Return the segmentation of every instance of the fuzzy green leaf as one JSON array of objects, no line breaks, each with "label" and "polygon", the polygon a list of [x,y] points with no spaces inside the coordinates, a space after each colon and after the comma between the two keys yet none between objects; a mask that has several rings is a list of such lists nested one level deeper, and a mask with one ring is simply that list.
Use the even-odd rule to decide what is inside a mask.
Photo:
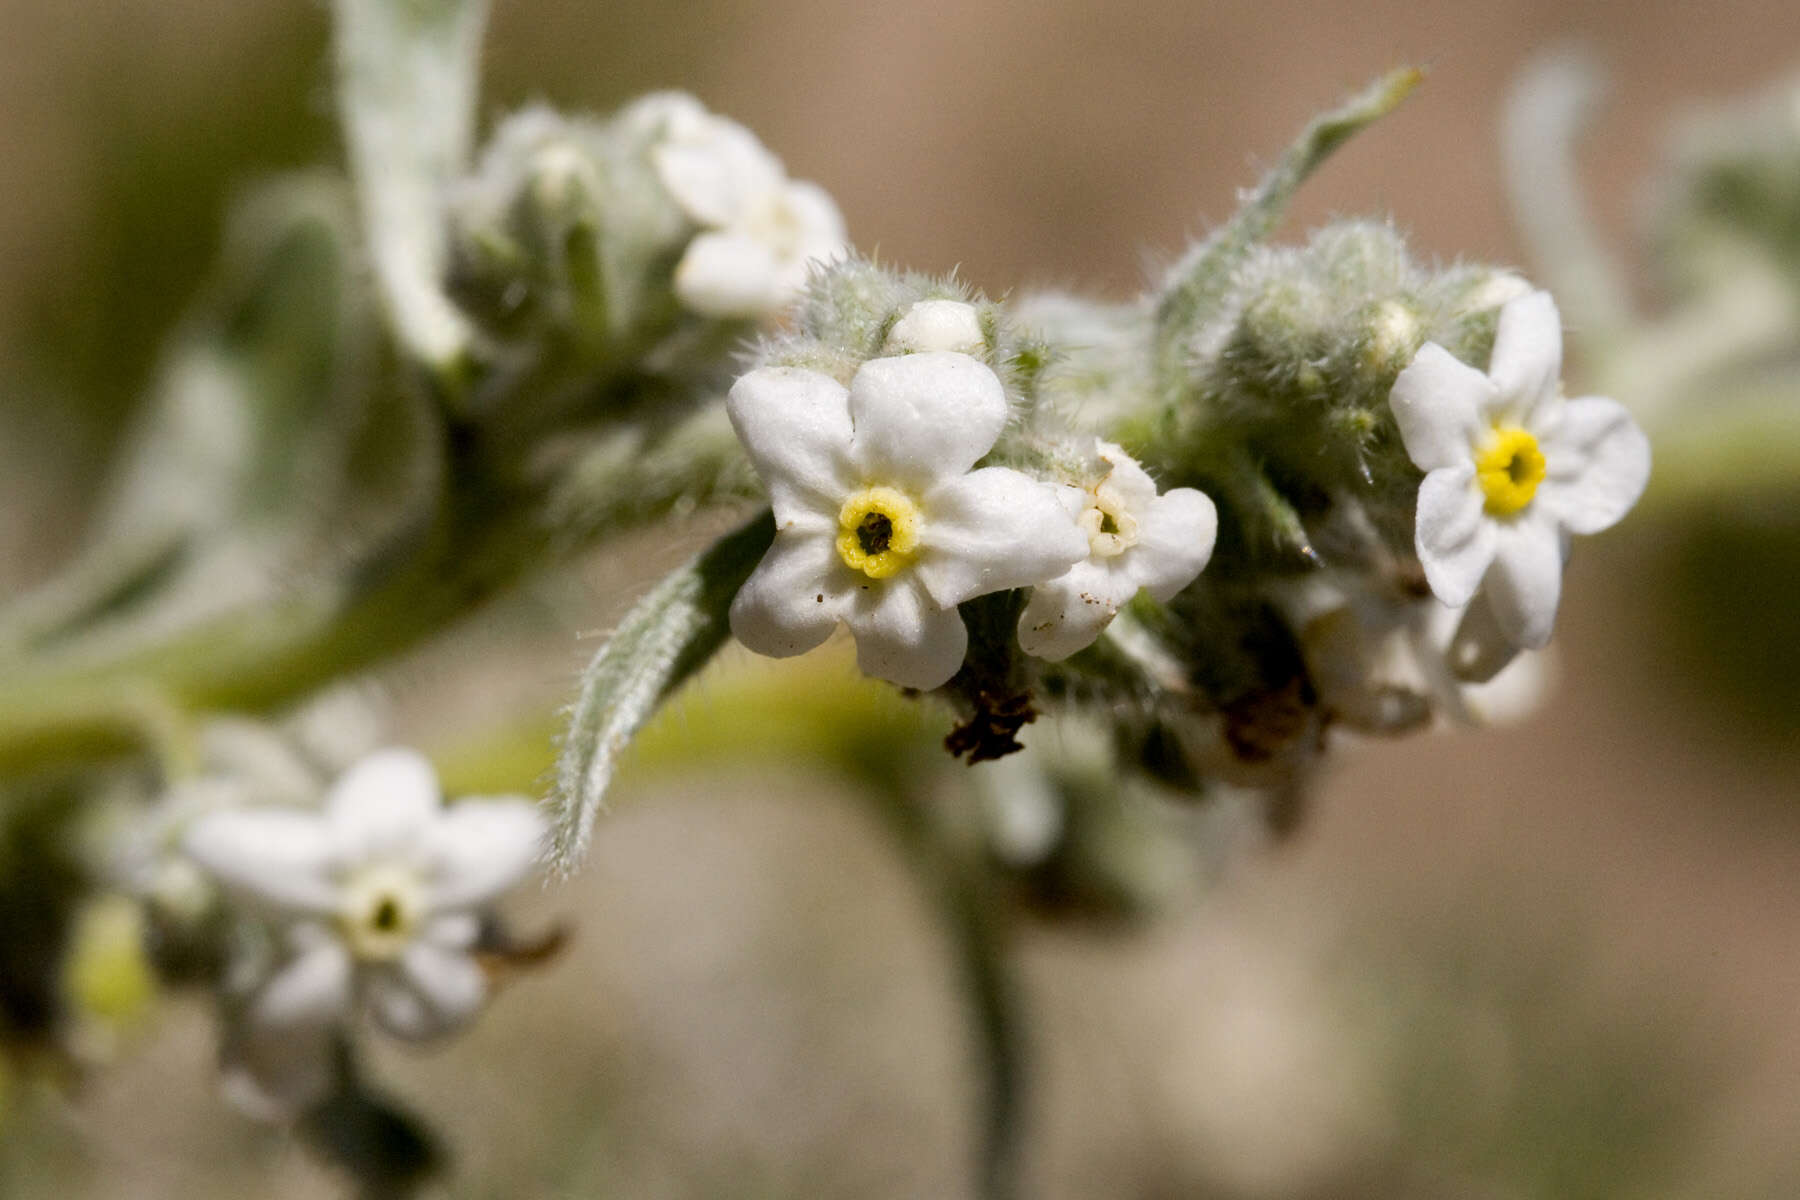
[{"label": "fuzzy green leaf", "polygon": [[449,382],[466,369],[472,333],[469,323],[443,292],[449,249],[444,197],[448,184],[466,168],[472,142],[480,42],[488,8],[484,0],[334,0],[339,102],[375,274],[399,340],[409,353]]},{"label": "fuzzy green leaf", "polygon": [[1410,67],[1393,70],[1336,108],[1316,118],[1284,154],[1278,164],[1249,195],[1231,220],[1185,254],[1170,274],[1158,303],[1159,358],[1169,367],[1168,357],[1180,353],[1182,331],[1207,318],[1228,292],[1233,270],[1255,246],[1267,238],[1281,219],[1295,192],[1317,167],[1354,134],[1394,109],[1423,79],[1423,71]]},{"label": "fuzzy green leaf", "polygon": [[774,539],[773,515],[765,512],[665,578],[637,603],[584,672],[557,769],[556,791],[551,800],[555,859],[562,870],[572,869],[585,854],[592,829],[624,749],[665,698],[716,653],[729,635],[728,612],[732,599]]}]

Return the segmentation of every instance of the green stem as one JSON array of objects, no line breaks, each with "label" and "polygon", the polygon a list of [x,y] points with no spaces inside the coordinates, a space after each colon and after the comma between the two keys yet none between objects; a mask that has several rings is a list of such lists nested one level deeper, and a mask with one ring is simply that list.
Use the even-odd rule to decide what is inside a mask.
[{"label": "green stem", "polygon": [[1027,1055],[1021,990],[1011,963],[1011,921],[977,864],[954,854],[918,800],[896,781],[910,777],[903,771],[867,780],[883,816],[924,885],[951,940],[964,1000],[972,1023],[985,1091],[985,1109],[977,1166],[980,1195],[986,1200],[1011,1200],[1021,1194]]},{"label": "green stem", "polygon": [[940,882],[940,906],[954,944],[984,1068],[986,1088],[986,1115],[979,1167],[983,1196],[990,1200],[1008,1200],[1021,1194],[1026,1057],[1019,985],[1009,959],[1011,940],[1003,913],[969,872],[962,871]]},{"label": "green stem", "polygon": [[398,565],[369,563],[358,580],[314,580],[275,605],[226,615],[147,648],[133,648],[119,655],[74,654],[14,668],[0,687],[0,772],[19,772],[70,759],[109,756],[146,748],[144,707],[183,712],[229,709],[256,711],[278,707],[335,678],[359,672],[439,631],[518,579],[547,552],[548,536],[533,507],[477,486],[444,500]]}]

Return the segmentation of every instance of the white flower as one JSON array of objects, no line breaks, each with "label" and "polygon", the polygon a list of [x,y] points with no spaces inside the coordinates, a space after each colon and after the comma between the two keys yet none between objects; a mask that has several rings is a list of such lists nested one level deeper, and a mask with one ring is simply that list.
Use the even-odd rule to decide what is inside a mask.
[{"label": "white flower", "polygon": [[1019,645],[1028,653],[1056,662],[1090,645],[1126,602],[1143,589],[1164,603],[1193,581],[1211,557],[1217,526],[1215,504],[1194,488],[1175,488],[1159,496],[1149,475],[1119,445],[1096,440],[1089,484],[1084,487],[1064,486],[1059,493],[1087,539],[1086,553],[1062,575],[1035,588],[1018,624]]},{"label": "white flower", "polygon": [[445,809],[431,764],[412,750],[388,749],[369,755],[338,779],[319,809],[268,806],[215,811],[194,822],[183,839],[185,852],[227,889],[257,904],[282,922],[283,956],[250,997],[239,1031],[237,1061],[273,1092],[293,1099],[322,1077],[317,1055],[297,1047],[327,1045],[333,1032],[365,1005],[380,1026],[402,1039],[424,1039],[448,1032],[473,1017],[487,996],[487,980],[471,952],[480,930],[479,911],[525,876],[538,855],[544,825],[534,805],[519,799],[466,801]]},{"label": "white flower", "polygon": [[1295,632],[1313,685],[1337,730],[1386,736],[1422,728],[1432,721],[1477,726],[1519,723],[1542,706],[1554,681],[1553,650],[1507,654],[1508,663],[1489,680],[1472,684],[1458,674],[1456,642],[1466,610],[1451,609],[1435,599],[1376,585],[1367,575],[1324,571],[1299,578],[1276,592]]},{"label": "white flower", "polygon": [[886,348],[889,353],[908,353],[942,351],[979,355],[986,347],[986,339],[977,309],[968,303],[938,299],[915,302],[896,322],[888,334]]},{"label": "white flower", "polygon": [[1561,332],[1557,309],[1549,294],[1539,291],[1508,301],[1501,310],[1489,369],[1485,374],[1461,362],[1436,343],[1427,343],[1395,382],[1390,401],[1411,461],[1427,473],[1420,489],[1416,518],[1416,550],[1434,594],[1451,607],[1467,606],[1479,589],[1501,633],[1517,647],[1536,648],[1546,644],[1554,621],[1569,534],[1592,534],[1613,525],[1632,507],[1647,482],[1650,460],[1649,442],[1623,406],[1599,396],[1565,400],[1560,390]]},{"label": "white flower", "polygon": [[960,353],[928,352],[866,361],[846,389],[827,375],[796,368],[761,368],[740,379],[727,397],[729,417],[769,492],[777,527],[774,545],[735,598],[730,614],[733,633],[752,651],[782,658],[819,646],[841,620],[851,628],[863,672],[906,686],[929,690],[946,682],[962,664],[968,635],[955,605],[974,596],[1031,584],[1058,574],[1089,550],[1050,486],[1006,467],[971,468],[996,442],[1009,414],[1002,384],[988,367]]},{"label": "white flower", "polygon": [[841,216],[829,195],[815,184],[788,180],[781,163],[743,125],[706,112],[696,101],[669,105],[664,139],[650,153],[659,178],[685,214],[704,230],[693,238],[675,271],[675,291],[684,305],[701,314],[724,318],[756,318],[783,310],[804,288],[810,260],[829,259],[845,248],[846,236]]}]

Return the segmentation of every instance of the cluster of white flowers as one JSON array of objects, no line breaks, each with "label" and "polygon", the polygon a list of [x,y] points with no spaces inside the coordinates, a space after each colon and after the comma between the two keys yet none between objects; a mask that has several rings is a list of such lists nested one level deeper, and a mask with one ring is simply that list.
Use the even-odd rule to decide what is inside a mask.
[{"label": "cluster of white flowers", "polygon": [[1635,503],[1649,479],[1649,440],[1621,404],[1601,397],[1563,398],[1561,380],[1562,339],[1559,313],[1549,293],[1534,291],[1508,301],[1500,311],[1489,369],[1484,373],[1428,342],[1395,381],[1390,400],[1409,457],[1426,474],[1418,494],[1415,549],[1433,593],[1447,606],[1469,609],[1463,636],[1498,636],[1507,644],[1500,653],[1470,652],[1498,666],[1516,648],[1542,648],[1552,633],[1570,535],[1596,533],[1618,522]]},{"label": "cluster of white flowers", "polygon": [[406,1040],[424,1040],[454,1031],[476,1015],[490,993],[487,977],[473,953],[483,932],[483,911],[527,874],[539,855],[545,825],[535,806],[521,798],[466,800],[445,808],[433,767],[413,750],[387,749],[368,755],[338,779],[317,808],[290,804],[214,809],[193,822],[181,843],[188,857],[263,922],[273,952],[245,957],[233,989],[241,1001],[227,1041],[227,1080],[232,1095],[251,1110],[267,1116],[288,1116],[322,1097],[333,1081],[335,1044],[365,1010],[384,1031]]},{"label": "cluster of white flowers", "polygon": [[889,335],[888,348],[902,353],[863,362],[847,388],[825,373],[794,367],[763,367],[740,378],[727,399],[731,421],[768,490],[777,526],[776,542],[731,606],[732,632],[753,651],[782,658],[820,645],[840,621],[851,629],[864,672],[911,688],[932,689],[949,681],[964,661],[969,635],[955,606],[972,598],[1012,588],[1037,587],[1019,628],[1022,649],[1060,659],[1092,643],[1120,606],[1142,587],[1164,600],[1193,580],[1210,556],[1216,526],[1212,503],[1195,490],[1179,489],[1158,497],[1153,482],[1119,446],[1098,442],[1092,454],[1094,476],[1084,486],[1044,481],[1007,466],[975,467],[1000,438],[1011,412],[1003,383],[976,354],[986,345],[975,308],[954,301],[922,301],[901,317]]},{"label": "cluster of white flowers", "polygon": [[686,214],[702,231],[691,240],[676,270],[674,284],[678,299],[695,312],[719,318],[760,318],[781,311],[801,292],[811,262],[828,260],[846,250],[846,235],[841,215],[828,193],[813,183],[789,180],[780,161],[744,126],[708,112],[688,96],[672,96],[666,104],[663,138],[650,152],[659,180]]}]

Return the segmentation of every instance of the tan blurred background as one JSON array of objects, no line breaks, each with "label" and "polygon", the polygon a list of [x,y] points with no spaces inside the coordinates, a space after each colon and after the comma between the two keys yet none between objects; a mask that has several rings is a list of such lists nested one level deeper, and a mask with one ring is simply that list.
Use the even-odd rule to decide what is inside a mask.
[{"label": "tan blurred background", "polygon": [[[1558,640],[1563,685],[1548,707],[1519,728],[1348,750],[1293,843],[1242,857],[1196,911],[1142,932],[1040,931],[1021,948],[1035,1012],[1028,1196],[1800,1196],[1800,712],[1747,715],[1673,635],[1643,580],[1660,528],[1628,524],[1575,554]],[[1574,36],[1603,56],[1615,88],[1585,158],[1598,217],[1631,261],[1662,128],[1686,104],[1735,96],[1800,63],[1800,20],[1791,1],[1259,4],[965,2],[940,9],[798,0],[751,4],[499,0],[489,40],[488,114],[531,99],[605,110],[642,89],[678,85],[744,122],[841,202],[857,245],[902,265],[960,273],[989,292],[1049,284],[1128,296],[1153,262],[1217,219],[1311,113],[1390,65],[1423,62],[1429,82],[1400,112],[1354,142],[1303,191],[1288,236],[1334,215],[1392,214],[1422,255],[1519,261],[1500,186],[1495,124],[1504,89],[1531,51]],[[942,939],[876,825],[825,777],[796,767],[630,785],[583,878],[532,906],[578,916],[578,942],[564,963],[503,999],[473,1035],[441,1054],[385,1062],[404,1097],[445,1124],[459,1150],[458,1196],[966,1196],[976,1090]],[[320,4],[121,0],[55,6],[0,0],[0,469],[13,501],[0,529],[0,586],[18,586],[55,561],[166,326],[204,276],[223,206],[246,179],[334,152]],[[326,1195],[334,1184],[283,1135],[256,1131],[211,1096],[205,1014],[177,1009],[83,1100],[17,1179],[104,1196]],[[504,693],[554,699],[619,603],[624,574],[602,562],[587,577],[592,610],[541,622],[537,656],[511,662]],[[449,673],[428,654],[399,676],[400,697],[422,724],[417,682]],[[458,712],[470,723],[499,686],[476,679]],[[1731,623],[1793,596],[1758,596],[1750,580]]]}]

